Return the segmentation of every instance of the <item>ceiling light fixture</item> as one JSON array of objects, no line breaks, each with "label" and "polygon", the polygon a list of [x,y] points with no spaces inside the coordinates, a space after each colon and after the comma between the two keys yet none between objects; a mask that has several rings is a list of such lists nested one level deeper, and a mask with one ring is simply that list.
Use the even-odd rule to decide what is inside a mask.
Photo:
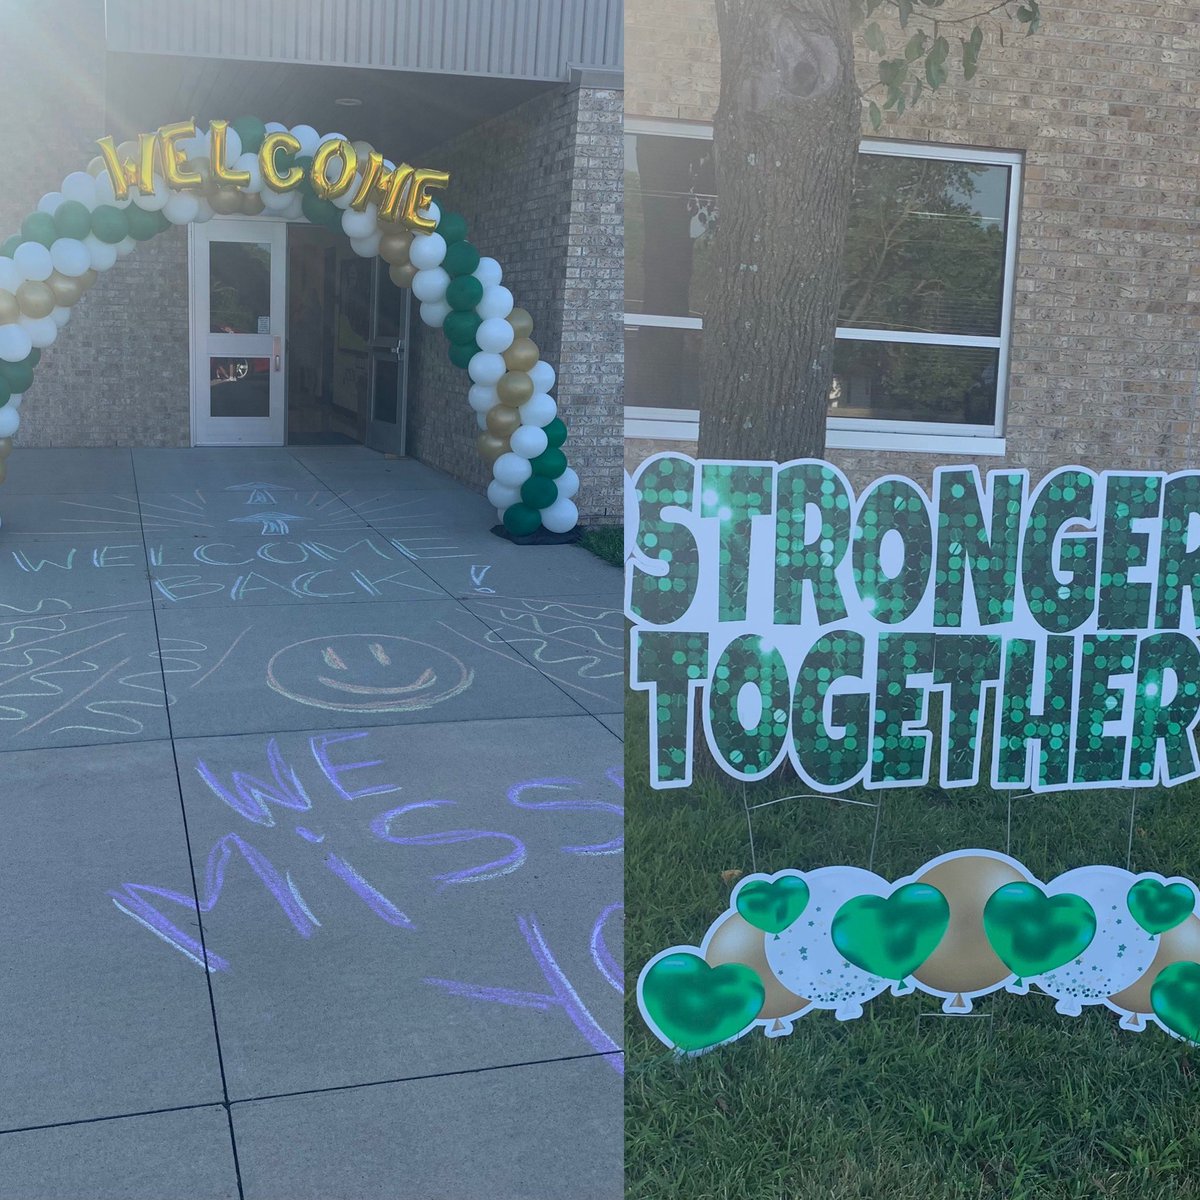
[{"label": "ceiling light fixture", "polygon": [[335,105],[343,107],[360,107],[364,103],[360,98],[344,97],[335,99]]}]

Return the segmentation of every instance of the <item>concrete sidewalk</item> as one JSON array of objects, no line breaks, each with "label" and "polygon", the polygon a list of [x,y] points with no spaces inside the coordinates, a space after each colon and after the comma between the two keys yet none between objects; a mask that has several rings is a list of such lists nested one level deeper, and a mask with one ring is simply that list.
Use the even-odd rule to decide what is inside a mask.
[{"label": "concrete sidewalk", "polygon": [[0,886],[4,915],[4,1087],[0,1089],[0,1198],[207,1200],[211,1197],[604,1200],[622,1195],[622,625],[619,572],[577,547],[515,547],[489,534],[495,510],[435,470],[354,447],[282,450],[16,450],[0,496]]}]

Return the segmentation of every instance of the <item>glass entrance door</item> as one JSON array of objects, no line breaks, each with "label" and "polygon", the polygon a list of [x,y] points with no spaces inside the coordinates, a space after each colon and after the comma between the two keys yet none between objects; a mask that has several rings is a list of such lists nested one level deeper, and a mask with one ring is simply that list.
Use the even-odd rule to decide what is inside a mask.
[{"label": "glass entrance door", "polygon": [[386,262],[376,258],[373,288],[370,387],[366,443],[371,449],[402,456],[405,452],[406,405],[409,337],[410,291],[395,285],[390,279]]},{"label": "glass entrance door", "polygon": [[192,226],[192,442],[196,446],[283,445],[285,440],[285,364],[286,224],[282,221],[217,218],[201,226]]}]

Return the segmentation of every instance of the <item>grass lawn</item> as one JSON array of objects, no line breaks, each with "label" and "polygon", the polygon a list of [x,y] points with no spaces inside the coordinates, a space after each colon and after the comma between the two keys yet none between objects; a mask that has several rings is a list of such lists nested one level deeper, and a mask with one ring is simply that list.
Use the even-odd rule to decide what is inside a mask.
[{"label": "grass lawn", "polygon": [[[1139,1034],[1118,1029],[1116,1015],[1096,1007],[1075,1020],[1055,1014],[1051,998],[1033,993],[1023,997],[998,994],[976,1001],[974,1017],[943,1018],[938,999],[920,995],[870,1000],[863,1018],[841,1024],[828,1012],[815,1012],[798,1021],[791,1037],[769,1040],[758,1033],[689,1061],[676,1059],[644,1027],[631,994],[627,1007],[628,1057],[626,1116],[627,1196],[641,1200],[935,1200],[1116,1197],[1133,1200],[1200,1197],[1200,1055],[1153,1027]],[[647,783],[645,695],[636,694],[627,705],[627,974],[632,982],[651,955],[672,944],[696,944],[729,899],[721,871],[855,864],[897,879],[939,853],[968,846],[1008,851],[1044,881],[1072,867],[1101,862],[1200,879],[1200,787],[1012,798],[985,788],[947,793],[932,788],[849,794],[869,807],[826,798],[790,800],[752,813],[756,860],[752,862],[741,785],[711,771],[685,792],[652,792]],[[751,805],[804,789],[781,777],[750,791]]]},{"label": "grass lawn", "polygon": [[579,542],[581,546],[613,566],[620,567],[624,562],[623,547],[624,535],[622,526],[617,525],[586,527]]}]

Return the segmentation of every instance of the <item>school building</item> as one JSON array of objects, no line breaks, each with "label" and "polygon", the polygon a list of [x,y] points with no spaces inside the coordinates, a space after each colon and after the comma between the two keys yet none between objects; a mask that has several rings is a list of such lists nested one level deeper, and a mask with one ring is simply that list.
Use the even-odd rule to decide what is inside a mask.
[{"label": "school building", "polygon": [[[533,337],[557,373],[556,402],[570,432],[570,462],[581,477],[580,512],[584,520],[617,520],[620,510],[622,223],[621,143],[623,30],[621,0],[369,0],[268,2],[264,0],[59,0],[45,5],[21,0],[4,12],[6,104],[0,105],[0,136],[6,148],[0,226],[6,236],[71,172],[85,170],[104,134],[119,142],[171,122],[252,117],[367,141],[392,160],[450,172],[444,206],[465,216],[472,242],[503,265],[505,283],[534,319]],[[21,413],[21,446],[175,446],[363,443],[384,452],[412,455],[482,490],[492,475],[475,449],[479,428],[465,398],[470,379],[447,360],[444,336],[421,323],[408,291],[391,283],[386,262],[356,256],[343,235],[267,212],[172,228],[105,272],[46,355]],[[262,340],[233,348],[230,333]]]},{"label": "school building", "polygon": [[[1193,4],[1162,3],[1109,6],[1064,0],[1046,8],[1036,35],[1011,24],[1003,43],[989,32],[974,80],[956,79],[873,132],[866,117],[844,260],[845,279],[827,424],[828,456],[859,482],[895,471],[926,479],[937,464],[975,462],[982,468],[1029,467],[1035,476],[1058,464],[1171,470],[1194,464],[1200,440],[1200,244],[1196,236],[1200,157],[1200,48]],[[696,450],[699,343],[707,307],[718,302],[711,280],[711,239],[720,219],[710,132],[720,87],[720,55],[713,0],[627,0],[629,62],[626,98],[626,463],[630,468],[658,449]],[[877,60],[858,45],[858,76],[864,90],[877,79]]]}]

